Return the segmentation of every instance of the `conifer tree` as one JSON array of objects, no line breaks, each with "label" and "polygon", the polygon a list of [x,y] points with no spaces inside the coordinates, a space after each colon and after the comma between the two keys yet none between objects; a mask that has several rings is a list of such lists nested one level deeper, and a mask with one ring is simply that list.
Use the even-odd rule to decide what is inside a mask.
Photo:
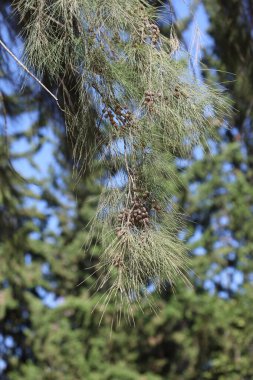
[{"label": "conifer tree", "polygon": [[[212,252],[212,256],[205,255],[201,260],[206,271],[203,275],[202,286],[206,281],[209,274],[213,291],[231,297],[238,291],[237,279],[246,286],[250,279],[249,273],[252,271],[251,254],[250,255],[252,237],[250,228],[248,228],[252,221],[251,209],[252,200],[251,179],[252,117],[251,101],[252,95],[252,67],[251,58],[252,43],[250,14],[249,10],[251,2],[234,1],[233,3],[226,2],[222,4],[217,1],[213,2],[205,1],[205,5],[210,17],[210,34],[214,40],[213,48],[209,47],[205,54],[205,64],[218,68],[214,80],[225,83],[233,99],[236,111],[231,118],[231,129],[220,128],[219,133],[223,143],[214,144],[213,155],[206,155],[189,169],[186,180],[195,184],[196,191],[194,195],[189,195],[187,200],[190,204],[194,221],[199,224],[200,239],[194,245],[204,245],[204,253]],[[215,263],[215,269],[210,272],[210,261]],[[229,27],[234,24],[233,34]],[[218,12],[222,17],[216,17]],[[221,20],[225,18],[225,25]]]},{"label": "conifer tree", "polygon": [[[38,173],[41,169],[38,165],[39,156],[46,156],[41,151],[50,145],[46,128],[51,116],[50,110],[38,89],[29,83],[23,84],[23,92],[20,91],[23,82],[19,78],[20,73],[6,52],[1,49],[0,70],[1,74],[0,87],[0,184],[0,205],[1,209],[0,222],[1,231],[0,246],[0,377],[4,379],[19,377],[21,363],[25,364],[32,360],[36,361],[37,353],[30,344],[30,338],[33,334],[36,323],[36,311],[41,307],[45,315],[48,310],[43,303],[46,295],[51,295],[54,299],[62,295],[55,288],[49,266],[53,264],[53,242],[56,238],[54,231],[50,231],[50,221],[52,214],[56,215],[59,206],[63,207],[59,201],[53,194],[52,187],[56,191],[54,183],[48,184],[48,178],[38,178]],[[7,17],[0,34],[9,42],[11,34],[16,31]],[[8,10],[4,9],[0,17],[5,16]],[[31,377],[36,376],[32,368]],[[12,49],[17,46],[13,42]]]},{"label": "conifer tree", "polygon": [[22,120],[21,115],[26,108],[24,98],[33,102],[29,89],[25,90],[26,95],[8,94],[12,82],[5,79],[9,87],[7,91],[6,83],[1,90],[1,102],[0,107],[2,132],[0,138],[1,151],[0,166],[0,180],[1,184],[0,197],[1,212],[0,223],[1,228],[0,249],[1,264],[0,273],[0,310],[1,358],[6,372],[14,370],[18,363],[18,356],[22,362],[31,356],[30,348],[26,343],[26,327],[31,326],[31,312],[32,306],[36,299],[40,297],[40,286],[50,291],[50,285],[45,281],[42,271],[42,267],[48,260],[50,253],[50,244],[34,239],[32,235],[42,236],[47,224],[47,216],[33,206],[34,201],[39,200],[40,194],[32,189],[42,185],[34,178],[24,177],[14,169],[12,162],[18,163],[21,159],[27,166],[27,160],[32,164],[31,158],[40,148],[42,138],[32,145],[30,149],[23,152],[14,152],[17,147],[17,141],[31,139],[32,134],[30,129],[25,130],[21,128],[13,134],[8,131],[8,135],[3,130],[9,126],[10,119]]}]

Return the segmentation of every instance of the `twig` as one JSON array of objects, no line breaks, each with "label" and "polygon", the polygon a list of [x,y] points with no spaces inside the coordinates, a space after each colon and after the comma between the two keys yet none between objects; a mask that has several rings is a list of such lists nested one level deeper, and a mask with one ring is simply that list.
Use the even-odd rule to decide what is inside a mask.
[{"label": "twig", "polygon": [[8,53],[23,69],[25,71],[45,90],[56,100],[56,101],[58,105],[58,99],[43,83],[27,68],[12,52],[4,43],[0,38],[0,44]]}]

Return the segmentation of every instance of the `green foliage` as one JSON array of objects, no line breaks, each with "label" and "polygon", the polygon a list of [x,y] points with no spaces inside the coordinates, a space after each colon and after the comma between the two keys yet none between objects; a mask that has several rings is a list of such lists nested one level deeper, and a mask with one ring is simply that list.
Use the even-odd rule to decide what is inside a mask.
[{"label": "green foliage", "polygon": [[[181,224],[180,219],[167,206],[175,194],[158,187],[166,175],[167,168],[152,164],[158,161],[165,162],[169,154],[186,157],[196,144],[207,145],[207,139],[214,134],[213,117],[222,120],[229,107],[221,91],[196,80],[186,65],[175,58],[175,33],[171,25],[169,38],[161,34],[159,28],[155,23],[156,8],[148,3],[143,4],[138,0],[125,1],[121,0],[99,1],[55,1],[51,3],[17,0],[14,5],[23,25],[27,62],[41,75],[46,73],[57,84],[73,72],[78,74],[77,88],[79,97],[75,114],[67,99],[63,103],[69,136],[76,130],[73,153],[76,167],[82,170],[84,161],[97,158],[105,164],[109,161],[109,198],[104,196],[94,223],[103,223],[101,242],[104,250],[101,260],[101,267],[107,271],[99,285],[109,287],[106,300],[119,293],[119,300],[126,298],[129,306],[135,296],[138,300],[149,280],[153,281],[157,291],[165,280],[174,283],[176,277],[185,271],[185,246],[177,239]],[[98,116],[96,133],[99,138],[95,145],[86,141],[89,129],[91,107]],[[115,172],[122,177],[115,187]],[[64,90],[64,99],[70,98],[70,93]],[[111,176],[111,163],[115,168]],[[94,149],[94,154],[89,153]]]},{"label": "green foliage", "polygon": [[[252,238],[252,156],[251,94],[249,77],[241,69],[240,55],[231,55],[227,29],[220,2],[212,1],[208,6],[217,51],[224,52],[220,69],[242,73],[237,83],[229,83],[233,97],[237,100],[236,108],[242,111],[232,115],[233,130],[221,130],[221,142],[211,142],[212,154],[205,152],[201,158],[184,151],[179,153],[191,158],[185,164],[180,161],[180,170],[175,167],[174,157],[178,152],[168,151],[158,132],[158,138],[154,140],[159,153],[146,156],[138,172],[138,187],[141,185],[143,194],[151,188],[162,210],[167,204],[169,212],[159,211],[161,217],[166,219],[151,241],[153,245],[167,225],[172,236],[168,242],[174,243],[174,235],[181,229],[180,203],[193,223],[188,223],[187,241],[195,274],[188,271],[194,286],[191,290],[178,282],[176,295],[170,283],[160,287],[161,295],[153,295],[156,307],[155,313],[150,310],[150,297],[146,297],[144,288],[141,305],[142,310],[133,302],[126,309],[118,327],[113,323],[122,311],[119,305],[112,300],[105,309],[102,301],[113,283],[110,279],[103,289],[96,290],[103,276],[101,264],[106,263],[108,255],[100,256],[106,250],[100,246],[101,226],[104,230],[105,246],[119,244],[115,231],[127,192],[128,174],[124,168],[125,160],[117,149],[122,133],[103,120],[101,141],[93,141],[92,127],[96,131],[94,119],[101,109],[94,110],[93,100],[88,112],[89,120],[86,133],[92,153],[98,147],[105,147],[110,132],[110,152],[117,152],[116,166],[113,155],[104,150],[92,167],[93,175],[80,169],[87,165],[81,158],[77,169],[80,175],[74,190],[70,156],[74,153],[65,138],[65,133],[59,122],[53,130],[52,142],[57,166],[50,169],[47,180],[37,181],[27,178],[25,183],[12,169],[8,159],[15,165],[20,160],[33,160],[48,132],[41,125],[56,124],[56,111],[52,122],[51,109],[43,96],[32,88],[18,96],[20,87],[14,77],[7,90],[13,93],[5,97],[5,106],[8,116],[8,137],[12,144],[8,154],[1,149],[0,166],[1,187],[0,244],[0,354],[6,365],[0,376],[5,380],[63,379],[114,380],[149,380],[176,379],[246,380],[252,378]],[[233,15],[232,20],[234,44],[243,49],[249,49],[249,34],[242,27],[240,12],[242,2],[234,1],[224,4],[226,14]],[[30,110],[41,109],[27,130],[12,130],[29,123],[15,116],[27,111],[26,102]],[[163,267],[152,268],[151,256],[138,243],[140,256],[135,257],[137,250],[131,252],[140,267],[139,274],[143,269],[141,258],[149,260],[146,265],[162,274]],[[28,139],[32,151],[16,155],[13,143]],[[113,69],[124,85],[131,89],[127,70],[114,65]],[[80,120],[86,120],[82,113],[78,113],[71,134],[73,145],[79,140],[76,134]],[[75,110],[78,91],[70,92],[70,81],[65,83]],[[49,84],[56,72],[53,66],[49,79],[45,68],[43,80]],[[120,169],[121,184],[112,192],[112,178],[117,183],[117,174]],[[49,228],[51,215],[57,218],[57,232]],[[52,308],[46,305],[48,290],[55,297]],[[96,212],[102,182],[107,184]],[[243,283],[239,289],[235,287],[237,277],[243,275]],[[132,164],[136,159],[127,148],[127,160]],[[92,218],[97,218],[90,231],[85,227]],[[146,143],[153,127],[149,126],[143,138]],[[45,206],[43,210],[31,206],[32,202],[40,206],[40,198]],[[220,73],[219,81],[227,81],[227,74]],[[182,265],[178,254],[175,258],[178,269]],[[250,72],[251,60],[246,60],[245,67]],[[6,15],[1,7],[9,2],[5,0],[0,5],[1,15]],[[29,26],[29,13],[22,23]],[[12,78],[1,66],[0,72],[5,72],[6,78]],[[59,38],[57,54],[63,47]],[[3,135],[1,147],[7,145]],[[72,121],[71,111],[65,116]],[[103,171],[104,161],[109,175]],[[11,18],[5,17],[5,26]],[[240,40],[246,35],[247,43]],[[202,256],[196,255],[201,247]],[[158,252],[158,242],[153,251]],[[134,315],[134,325],[129,323]],[[4,111],[0,102],[1,116]],[[73,45],[63,42],[72,49]],[[79,133],[80,142],[84,135]],[[59,93],[65,92],[59,86]],[[128,147],[132,145],[127,138]],[[159,246],[165,242],[160,239]]]},{"label": "green foliage", "polygon": [[[25,344],[26,336],[26,327],[31,324],[32,303],[39,295],[39,286],[48,291],[52,290],[52,285],[45,278],[42,272],[42,267],[47,263],[52,251],[52,245],[46,241],[46,229],[48,217],[33,205],[40,197],[37,190],[42,183],[26,175],[23,179],[13,167],[12,162],[17,165],[20,159],[27,161],[21,153],[14,161],[12,154],[12,146],[16,143],[15,134],[8,134],[8,144],[6,144],[6,136],[0,135],[1,154],[0,161],[0,179],[1,183],[0,198],[1,211],[0,224],[1,233],[0,242],[0,259],[1,263],[0,274],[0,307],[1,329],[1,350],[2,360],[6,361],[8,370],[15,370],[19,365],[16,352],[21,352],[21,356],[24,360],[30,356],[30,348]],[[11,97],[6,98],[2,91],[1,111],[6,114],[1,120],[9,123],[8,107],[5,108],[5,102],[11,106]],[[22,116],[16,109],[15,116],[21,120]],[[27,138],[20,127],[21,136]],[[32,149],[33,153],[39,149],[35,141],[36,149]],[[10,89],[13,84],[9,81]],[[39,236],[38,240],[32,236]],[[12,97],[18,98],[17,94]]]}]

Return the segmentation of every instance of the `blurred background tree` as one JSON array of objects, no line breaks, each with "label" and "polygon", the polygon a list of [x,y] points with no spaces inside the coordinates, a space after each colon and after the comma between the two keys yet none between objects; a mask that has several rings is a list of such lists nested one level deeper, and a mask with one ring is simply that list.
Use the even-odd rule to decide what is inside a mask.
[{"label": "blurred background tree", "polygon": [[[83,251],[82,247],[88,239],[87,223],[95,213],[100,188],[94,173],[84,172],[77,186],[73,186],[71,149],[66,137],[62,117],[46,94],[31,79],[22,80],[22,73],[2,49],[0,57],[0,119],[1,123],[0,190],[0,378],[4,380],[65,380],[72,379],[108,380],[209,379],[230,380],[253,379],[253,326],[251,314],[252,294],[253,203],[252,126],[253,67],[252,58],[252,23],[253,5],[251,1],[203,1],[193,7],[204,7],[209,19],[208,30],[213,42],[203,50],[203,63],[215,70],[203,70],[203,77],[223,83],[228,89],[235,103],[230,131],[217,124],[217,131],[220,135],[219,142],[210,141],[211,154],[194,151],[191,159],[176,161],[175,167],[181,174],[185,187],[178,192],[178,200],[190,219],[186,236],[190,250],[194,274],[190,273],[194,288],[189,290],[184,284],[178,286],[175,295],[169,286],[156,301],[160,308],[156,315],[144,303],[142,312],[136,309],[134,327],[123,318],[119,327],[112,326],[112,317],[116,305],[110,304],[102,320],[103,310],[94,307],[101,297],[92,292],[96,277],[89,268],[95,265],[100,252],[98,245],[93,253]],[[10,2],[5,0],[0,3],[0,37],[11,44],[13,50],[19,52],[23,42],[18,38],[19,24],[13,15]],[[192,15],[190,11],[188,16],[178,24],[178,33],[184,36],[183,30],[191,25]],[[60,88],[75,88],[73,76]],[[78,92],[72,93],[72,105],[78,98]],[[45,74],[45,83],[54,87]]]}]

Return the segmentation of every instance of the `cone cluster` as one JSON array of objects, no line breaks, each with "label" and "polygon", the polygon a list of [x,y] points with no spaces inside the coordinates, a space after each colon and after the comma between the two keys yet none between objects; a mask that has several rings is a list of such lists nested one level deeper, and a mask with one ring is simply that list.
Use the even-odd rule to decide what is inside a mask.
[{"label": "cone cluster", "polygon": [[[116,229],[117,235],[118,237],[122,236],[122,227],[126,227],[131,228],[135,227],[139,229],[147,228],[150,224],[150,211],[148,205],[145,200],[146,199],[141,199],[137,197],[135,197],[131,203],[131,208],[126,208],[122,210],[118,216],[118,222],[120,226]],[[147,191],[146,196],[148,196],[148,192]]]},{"label": "cone cluster", "polygon": [[150,200],[150,192],[146,191],[140,196],[135,195],[128,208],[124,208],[119,214],[117,219],[119,225],[116,229],[116,233],[119,238],[126,232],[126,228],[133,228],[144,229],[150,226],[151,210],[155,210],[156,212],[160,212],[161,208],[158,203],[155,199]]},{"label": "cone cluster", "polygon": [[125,132],[129,127],[133,126],[133,116],[131,112],[127,109],[120,106],[121,105],[116,105],[115,109],[109,108],[111,109],[105,108],[102,110],[104,118],[109,118],[110,122],[110,124],[118,130]]},{"label": "cone cluster", "polygon": [[[147,38],[149,42],[151,39],[151,44],[155,47],[159,40],[160,32],[159,27],[155,24],[150,22],[150,21],[144,12],[141,16],[142,26],[140,26],[139,31],[140,35],[141,33],[141,39],[144,43]],[[141,8],[141,11],[144,11],[145,9],[146,8]]]},{"label": "cone cluster", "polygon": [[180,88],[179,86],[176,86],[174,92],[174,96],[178,99],[181,97],[188,98],[187,94],[181,89]]},{"label": "cone cluster", "polygon": [[151,41],[153,45],[156,45],[158,42],[160,34],[160,31],[157,25],[156,24],[152,24],[150,25],[151,33]]},{"label": "cone cluster", "polygon": [[149,110],[153,110],[155,99],[155,93],[151,91],[146,91],[145,94],[144,104],[148,107]]}]

